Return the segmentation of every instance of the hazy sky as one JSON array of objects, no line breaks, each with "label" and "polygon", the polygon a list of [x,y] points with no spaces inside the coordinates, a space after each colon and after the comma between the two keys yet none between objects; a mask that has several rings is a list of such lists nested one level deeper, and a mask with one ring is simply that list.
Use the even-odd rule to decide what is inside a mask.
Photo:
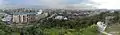
[{"label": "hazy sky", "polygon": [[51,8],[78,8],[82,9],[83,8],[89,8],[87,9],[92,8],[100,8],[113,9],[120,9],[119,5],[120,6],[119,2],[120,4],[120,0],[0,0],[0,6],[3,7],[16,7],[29,6],[37,6],[35,5],[40,6],[45,6]]}]

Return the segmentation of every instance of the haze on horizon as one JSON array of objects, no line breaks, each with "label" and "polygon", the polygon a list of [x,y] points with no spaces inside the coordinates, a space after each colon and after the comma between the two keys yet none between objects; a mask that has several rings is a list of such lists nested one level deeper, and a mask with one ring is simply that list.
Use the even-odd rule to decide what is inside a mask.
[{"label": "haze on horizon", "polygon": [[0,8],[13,8],[26,7],[30,7],[34,8],[35,6],[35,8],[39,7],[46,8],[65,8],[78,9],[97,9],[95,8],[100,9],[120,9],[119,5],[120,7],[120,4],[117,3],[120,3],[119,1],[120,1],[120,0],[4,0],[0,0]]}]

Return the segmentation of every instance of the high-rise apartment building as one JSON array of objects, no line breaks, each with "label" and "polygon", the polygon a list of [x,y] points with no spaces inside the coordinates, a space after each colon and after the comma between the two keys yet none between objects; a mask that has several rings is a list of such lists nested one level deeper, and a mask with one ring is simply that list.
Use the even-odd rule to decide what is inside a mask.
[{"label": "high-rise apartment building", "polygon": [[23,15],[12,15],[13,19],[12,17],[12,22],[19,23],[24,23],[31,22],[36,20],[35,16],[36,18],[36,15],[34,14],[25,14]]}]

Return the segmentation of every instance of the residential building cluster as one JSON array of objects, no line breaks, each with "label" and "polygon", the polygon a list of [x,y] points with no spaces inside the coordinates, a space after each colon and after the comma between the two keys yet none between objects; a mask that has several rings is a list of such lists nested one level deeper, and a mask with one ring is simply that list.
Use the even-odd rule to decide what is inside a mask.
[{"label": "residential building cluster", "polygon": [[41,18],[39,17],[47,17],[48,15],[48,14],[43,12],[42,10],[34,11],[30,10],[32,11],[27,10],[29,11],[24,10],[20,11],[22,10],[18,11],[17,10],[12,12],[11,10],[10,12],[6,10],[7,11],[4,11],[6,15],[2,16],[5,17],[1,20],[6,22],[9,23],[29,23],[37,21],[39,19]]},{"label": "residential building cluster", "polygon": [[[20,8],[16,9],[7,9],[3,10],[5,9],[1,10],[0,11],[5,13],[7,15],[4,15],[4,19],[3,17],[2,21],[5,21],[9,23],[13,22],[16,23],[23,23],[34,22],[42,18],[46,18],[44,17],[50,18],[64,20],[68,20],[72,19],[85,17],[90,16],[97,15],[95,14],[100,14],[100,13],[108,11],[109,10],[76,10],[62,9],[36,9],[32,8],[34,9],[24,8]],[[112,13],[115,11],[113,10],[111,11],[109,12]]]}]

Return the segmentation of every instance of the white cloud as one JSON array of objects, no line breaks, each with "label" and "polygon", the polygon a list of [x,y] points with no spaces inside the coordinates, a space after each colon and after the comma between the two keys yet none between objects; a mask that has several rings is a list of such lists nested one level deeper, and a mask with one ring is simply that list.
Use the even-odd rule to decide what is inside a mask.
[{"label": "white cloud", "polygon": [[102,9],[102,8],[111,9],[120,9],[120,3],[119,5],[120,1],[120,0],[90,0],[90,1],[101,5],[93,5],[96,7]]},{"label": "white cloud", "polygon": [[[81,2],[76,4],[68,4],[68,3],[64,3],[65,2],[65,0],[34,0],[34,1],[32,0],[31,1],[30,0],[26,0],[26,1],[30,1],[30,2],[26,2],[26,3],[30,3],[31,2],[32,4],[31,5],[42,5],[42,6],[46,6],[50,8],[91,9],[94,8],[93,4],[87,3],[84,2],[84,3],[81,3]],[[22,7],[21,5],[19,6],[19,4],[16,5],[9,5],[9,3],[6,3],[10,1],[4,1],[4,0],[0,0],[0,5],[3,6],[4,8],[10,8],[13,7],[14,8],[19,6],[20,7],[21,6]],[[34,2],[34,1],[37,1],[36,3],[32,3],[32,1]],[[8,5],[5,5],[5,4],[8,4]],[[87,1],[86,2],[87,2]],[[4,2],[4,3],[3,3]]]},{"label": "white cloud", "polygon": [[67,6],[66,7],[66,8],[75,9],[95,9],[95,6],[94,8],[92,4],[84,3],[80,3],[78,4],[71,4]]},{"label": "white cloud", "polygon": [[[42,0],[42,4],[46,6],[49,6],[50,8],[70,8],[70,9],[92,9],[92,8],[95,8],[92,6],[92,4],[89,4],[89,3],[82,3],[81,2],[76,4],[66,4],[66,3],[64,3],[64,0]],[[64,4],[63,4],[64,3]]]},{"label": "white cloud", "polygon": [[49,6],[51,8],[59,8],[64,6],[61,4],[63,0],[42,0],[39,2],[43,2],[40,4],[47,6]]}]

